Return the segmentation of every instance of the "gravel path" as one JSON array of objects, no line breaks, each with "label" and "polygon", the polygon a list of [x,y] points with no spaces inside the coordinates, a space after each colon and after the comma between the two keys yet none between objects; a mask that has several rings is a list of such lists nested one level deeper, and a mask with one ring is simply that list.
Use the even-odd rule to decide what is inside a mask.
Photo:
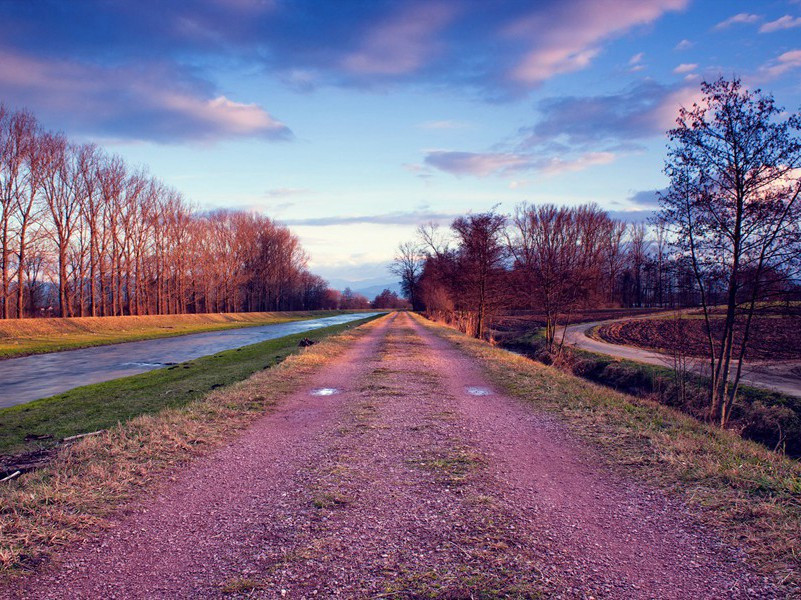
[{"label": "gravel path", "polygon": [[[68,551],[53,569],[21,583],[14,598],[371,598],[536,598],[770,598],[776,594],[747,568],[740,553],[724,546],[713,533],[700,527],[680,504],[606,469],[551,419],[491,388],[478,364],[404,314],[387,317],[348,352],[228,446],[189,467],[146,503],[130,508],[112,529]],[[340,390],[331,396],[314,396],[311,391],[322,387]]]}]

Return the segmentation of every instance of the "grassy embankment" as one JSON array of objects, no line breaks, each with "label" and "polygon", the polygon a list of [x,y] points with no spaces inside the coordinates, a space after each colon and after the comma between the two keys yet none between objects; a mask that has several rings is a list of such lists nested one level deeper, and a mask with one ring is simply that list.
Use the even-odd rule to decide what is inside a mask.
[{"label": "grassy embankment", "polygon": [[754,565],[785,585],[789,595],[801,591],[801,463],[770,451],[733,433],[710,426],[656,402],[620,393],[466,336],[452,329],[420,319],[425,325],[483,362],[491,379],[509,393],[530,402],[536,408],[556,415],[572,432],[599,450],[595,454],[603,457],[614,468],[680,495],[701,520],[733,544],[744,545]]},{"label": "grassy embankment", "polygon": [[[675,371],[667,366],[650,365],[574,348],[564,348],[558,367],[572,374],[619,391],[640,396],[648,396],[662,404],[672,407],[703,420],[707,407],[708,379],[688,372],[679,380]],[[746,438],[760,443],[771,449],[783,449],[792,457],[801,457],[801,399],[768,390],[743,385],[739,389],[738,396],[733,409],[730,426]],[[538,329],[504,340],[503,346],[549,364],[551,358],[545,351],[544,335]]]},{"label": "grassy embankment", "polygon": [[[189,367],[158,371],[116,381],[83,389],[83,397],[73,396],[76,407],[84,411],[87,418],[95,418],[94,411],[103,411],[105,394],[112,389],[121,397],[148,399],[148,409],[119,423],[108,417],[94,422],[92,428],[102,423],[111,425],[105,433],[62,447],[47,465],[0,486],[0,575],[13,576],[35,567],[57,548],[82,537],[85,530],[103,528],[109,515],[130,498],[163,479],[167,472],[220,446],[285,396],[303,385],[313,373],[340,355],[373,326],[371,318],[303,334],[321,343],[301,350],[297,346],[298,336],[271,341],[192,362]],[[51,409],[59,413],[56,401],[39,401],[28,404],[43,417]],[[215,386],[247,377],[251,377],[221,388]],[[264,369],[284,357],[288,358],[271,368]],[[125,402],[119,402],[119,410],[125,410]]]},{"label": "grassy embankment", "polygon": [[0,321],[0,359],[86,347],[183,335],[218,330],[279,323],[327,317],[354,311],[298,311],[289,312],[217,313],[145,316],[54,318],[8,320]]}]

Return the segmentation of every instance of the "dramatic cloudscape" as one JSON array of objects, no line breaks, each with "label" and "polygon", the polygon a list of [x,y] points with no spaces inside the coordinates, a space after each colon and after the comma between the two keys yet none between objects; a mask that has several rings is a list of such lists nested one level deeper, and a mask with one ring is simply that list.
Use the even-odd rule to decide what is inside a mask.
[{"label": "dramatic cloudscape", "polygon": [[702,0],[561,0],[489,2],[478,0],[381,1],[203,0],[184,2],[82,0],[78,2],[0,0],[0,100],[13,108],[27,107],[46,125],[82,141],[94,141],[134,163],[143,164],[202,208],[236,207],[256,210],[291,226],[300,236],[316,273],[338,280],[392,280],[385,268],[398,242],[413,237],[416,225],[432,221],[446,225],[456,214],[498,207],[505,211],[524,201],[572,205],[593,201],[617,215],[636,220],[646,219],[655,206],[655,190],[664,188],[665,131],[672,125],[679,107],[698,99],[701,81],[737,75],[749,86],[773,91],[779,103],[795,110],[801,105],[801,3],[795,0],[757,2]]}]

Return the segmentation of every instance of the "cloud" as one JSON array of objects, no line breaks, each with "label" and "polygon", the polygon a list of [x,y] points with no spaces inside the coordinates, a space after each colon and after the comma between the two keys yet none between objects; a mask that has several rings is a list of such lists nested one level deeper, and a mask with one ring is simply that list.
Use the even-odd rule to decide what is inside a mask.
[{"label": "cloud", "polygon": [[399,75],[412,73],[428,63],[440,47],[436,34],[451,21],[455,13],[454,9],[450,5],[439,3],[428,3],[410,7],[373,28],[362,42],[358,50],[344,57],[342,65],[347,71],[359,75]]},{"label": "cloud", "polygon": [[602,43],[610,38],[621,35],[635,26],[649,24],[667,12],[685,9],[689,0],[580,0],[576,2],[555,4],[519,20],[507,28],[505,33],[508,38],[523,41],[536,40],[533,47],[529,49],[508,74],[511,80],[523,86],[535,87],[553,76],[586,68],[600,52]]},{"label": "cloud", "polygon": [[766,64],[761,67],[760,71],[769,78],[774,78],[780,76],[788,71],[801,67],[801,49],[796,49],[782,54],[775,59]]},{"label": "cloud", "polygon": [[639,52],[631,57],[628,63],[630,65],[636,65],[642,62],[643,59],[645,55],[643,52]]},{"label": "cloud", "polygon": [[721,30],[736,24],[748,24],[760,21],[762,17],[756,14],[744,13],[738,13],[722,21],[715,25],[714,30]]},{"label": "cloud", "polygon": [[[616,157],[612,152],[590,152],[574,157],[544,157],[536,154],[484,153],[434,151],[427,154],[424,160],[426,164],[441,171],[458,176],[468,175],[482,177],[528,171],[535,171],[550,176],[579,171],[598,165],[608,164],[614,161]],[[515,189],[525,184],[514,180],[509,187]]]},{"label": "cloud", "polygon": [[696,63],[682,63],[673,69],[673,73],[682,74],[689,73],[696,70],[700,66]]},{"label": "cloud", "polygon": [[469,175],[483,177],[490,175],[529,169],[533,167],[532,157],[511,153],[481,153],[437,150],[428,152],[424,160],[425,164],[436,169],[456,175]]},{"label": "cloud", "polygon": [[676,45],[674,49],[680,51],[686,50],[692,47],[693,47],[694,43],[687,39],[683,39]]},{"label": "cloud", "polygon": [[200,78],[209,65],[235,64],[274,75],[296,90],[308,91],[324,86],[386,87],[394,83],[411,81],[428,85],[452,87],[495,100],[509,99],[524,94],[552,76],[587,68],[603,50],[605,44],[639,26],[651,24],[667,12],[685,9],[690,0],[541,0],[534,2],[480,2],[476,0],[410,0],[404,3],[380,0],[352,4],[314,0],[271,1],[247,0],[201,0],[185,2],[81,0],[63,8],[59,2],[6,2],[0,22],[0,37],[6,47],[52,62],[66,56],[112,70],[120,65],[157,62],[184,66]]},{"label": "cloud", "polygon": [[759,33],[768,33],[799,27],[801,27],[801,17],[793,17],[789,15],[785,15],[774,21],[764,23],[759,29]]},{"label": "cloud", "polygon": [[308,194],[312,191],[307,188],[274,188],[276,189],[271,189],[265,192],[265,197],[270,198],[285,198]]},{"label": "cloud", "polygon": [[541,118],[535,125],[520,131],[526,135],[522,143],[528,147],[540,147],[559,141],[567,147],[584,151],[590,150],[597,151],[599,144],[604,143],[613,148],[620,144],[625,146],[633,141],[662,134],[673,125],[680,106],[690,106],[699,93],[694,87],[674,87],[662,85],[652,81],[645,81],[614,94],[591,96],[566,96],[546,98],[537,105]]},{"label": "cloud", "polygon": [[448,223],[460,215],[453,213],[447,213],[424,210],[405,212],[396,212],[374,215],[336,216],[282,220],[287,226],[307,226],[320,227],[365,224],[393,225],[406,226],[410,225],[414,226],[430,222]]},{"label": "cloud", "polygon": [[537,167],[546,175],[556,175],[565,173],[581,171],[593,166],[609,164],[614,161],[616,157],[614,153],[608,152],[590,152],[573,159],[563,159],[556,157],[546,161]]},{"label": "cloud", "polygon": [[68,60],[47,60],[0,50],[0,84],[7,102],[26,107],[83,132],[111,137],[169,142],[196,140],[210,141],[233,137],[261,137],[274,140],[291,138],[291,130],[258,105],[237,102],[222,95],[215,95],[211,85],[188,72],[167,64],[158,63],[110,68]]},{"label": "cloud", "polygon": [[427,152],[423,161],[425,166],[458,176],[468,175],[480,177],[530,171],[548,175],[556,175],[584,170],[596,166],[610,164],[623,154],[641,150],[640,141],[662,135],[674,125],[680,106],[688,107],[701,99],[701,92],[694,86],[665,86],[652,81],[645,81],[614,94],[591,96],[566,96],[546,98],[536,105],[541,118],[534,125],[519,129],[515,140],[504,142],[505,151],[477,152],[435,150]]},{"label": "cloud", "polygon": [[434,121],[428,121],[418,124],[417,127],[421,129],[434,130],[449,130],[466,128],[470,125],[464,122],[451,120],[436,120]]}]

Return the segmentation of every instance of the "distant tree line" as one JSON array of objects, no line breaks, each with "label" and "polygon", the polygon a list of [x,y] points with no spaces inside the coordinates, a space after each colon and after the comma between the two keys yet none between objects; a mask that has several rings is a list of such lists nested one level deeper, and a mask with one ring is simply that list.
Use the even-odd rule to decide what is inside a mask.
[{"label": "distant tree line", "polygon": [[337,308],[325,281],[306,270],[307,257],[294,234],[269,218],[249,212],[229,210],[200,212],[178,192],[140,168],[135,168],[93,144],[76,144],[59,133],[44,130],[31,113],[11,110],[0,104],[0,319],[46,315],[73,316],[105,316],[209,312]]}]

